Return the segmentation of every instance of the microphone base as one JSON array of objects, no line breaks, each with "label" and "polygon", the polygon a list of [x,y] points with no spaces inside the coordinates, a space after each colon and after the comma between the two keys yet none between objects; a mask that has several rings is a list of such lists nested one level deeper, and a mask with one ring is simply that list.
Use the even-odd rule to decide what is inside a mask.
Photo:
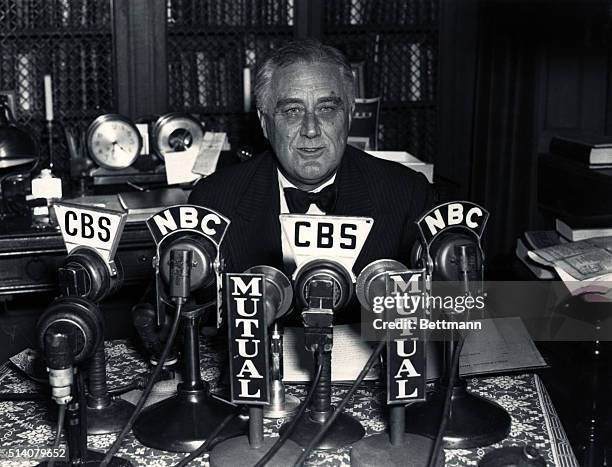
[{"label": "microphone base", "polygon": [[[359,421],[353,417],[342,412],[336,419],[320,442],[314,448],[318,450],[333,450],[348,446],[358,441],[364,437],[365,431],[363,427]],[[288,437],[300,446],[305,448],[318,432],[323,423],[310,419],[310,410],[301,417],[297,423],[292,434]],[[286,422],[279,431],[281,435],[286,431],[290,422]]]},{"label": "microphone base", "polygon": [[[460,378],[452,389],[451,410],[443,440],[443,447],[450,449],[468,449],[490,445],[505,439],[510,432],[511,422],[509,414],[498,404],[482,397],[468,392],[466,381]],[[414,403],[406,408],[406,432],[419,434],[435,438],[443,410],[446,386],[436,382],[435,390],[425,403]]]},{"label": "microphone base", "polygon": [[[86,460],[78,464],[74,464],[69,461],[62,461],[56,460],[53,465],[55,467],[73,467],[77,465],[89,467],[96,467],[100,465],[106,454],[95,451],[87,450],[86,453]],[[130,461],[116,456],[113,456],[108,464],[109,467],[132,467],[133,465]],[[49,461],[44,461],[35,467],[47,467]]]},{"label": "microphone base", "polygon": [[[262,446],[258,448],[250,447],[248,436],[241,436],[232,438],[217,444],[210,454],[209,461],[211,467],[254,466],[261,459],[276,442],[278,438],[264,438]],[[265,465],[269,467],[283,467],[293,465],[297,460],[302,452],[302,448],[292,441],[288,439],[279,450]]]},{"label": "microphone base", "polygon": [[[364,438],[353,445],[351,452],[351,467],[377,467],[381,466],[398,467],[420,467],[427,466],[429,458],[434,442],[431,438],[410,433],[405,433],[402,444],[396,446],[391,444],[388,433],[380,433]],[[437,467],[444,467],[444,453],[441,453],[435,465]]]},{"label": "microphone base", "polygon": [[264,417],[272,419],[284,418],[293,416],[298,410],[301,402],[299,398],[285,393],[284,402],[279,404],[275,404],[274,401],[269,405],[264,407]]},{"label": "microphone base", "polygon": [[[236,407],[212,397],[208,390],[187,390],[179,389],[176,395],[148,407],[141,413],[133,427],[135,437],[145,446],[172,452],[191,452],[197,449],[209,436],[227,415],[239,411]],[[229,423],[217,438],[219,441],[247,433],[248,417],[237,417]]]},{"label": "microphone base", "polygon": [[478,462],[478,467],[505,467],[509,466],[524,467],[546,467],[546,461],[534,447],[528,446],[522,447],[518,446],[500,448],[490,451]]},{"label": "microphone base", "polygon": [[134,410],[134,405],[122,399],[118,398],[112,400],[108,406],[99,408],[91,407],[87,406],[87,433],[94,435],[114,433],[119,433],[123,428],[130,417]]}]

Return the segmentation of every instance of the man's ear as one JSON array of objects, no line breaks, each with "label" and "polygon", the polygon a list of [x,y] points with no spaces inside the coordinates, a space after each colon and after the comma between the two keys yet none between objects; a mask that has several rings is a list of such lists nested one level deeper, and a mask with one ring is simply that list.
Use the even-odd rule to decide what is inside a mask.
[{"label": "man's ear", "polygon": [[353,115],[355,111],[355,104],[354,101],[350,108],[349,117],[349,129],[350,129],[353,117]]},{"label": "man's ear", "polygon": [[266,121],[265,114],[259,109],[257,109],[257,113],[263,133],[266,139],[268,139],[267,123]]}]

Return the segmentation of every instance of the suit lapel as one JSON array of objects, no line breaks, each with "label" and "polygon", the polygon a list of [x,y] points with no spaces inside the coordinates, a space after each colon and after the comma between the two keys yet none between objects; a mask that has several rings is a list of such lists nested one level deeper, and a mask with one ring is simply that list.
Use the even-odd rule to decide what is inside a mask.
[{"label": "suit lapel", "polygon": [[[367,178],[361,169],[359,161],[359,155],[354,153],[352,148],[347,145],[338,173],[338,197],[336,205],[335,214],[348,216],[375,217],[375,207],[368,188],[369,186]],[[358,271],[362,268],[362,264],[370,257],[373,243],[372,238],[375,232],[372,230],[369,238],[366,242],[355,264],[355,270]]]},{"label": "suit lapel", "polygon": [[231,266],[239,272],[255,264],[265,264],[276,267],[282,266],[282,253],[278,215],[280,211],[277,174],[273,156],[268,153],[260,155],[261,160],[253,172],[235,206],[233,223],[234,235],[230,236],[230,254],[234,261]]}]

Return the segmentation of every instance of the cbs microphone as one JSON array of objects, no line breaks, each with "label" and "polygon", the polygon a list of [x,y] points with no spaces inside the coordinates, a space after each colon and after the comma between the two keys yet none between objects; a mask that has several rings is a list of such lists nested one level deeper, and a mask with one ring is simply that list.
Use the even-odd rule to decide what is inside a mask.
[{"label": "cbs microphone", "polygon": [[[288,437],[302,447],[306,447],[317,434],[320,428],[333,414],[334,408],[331,402],[331,364],[333,341],[333,329],[334,315],[342,310],[349,302],[354,293],[353,274],[341,263],[328,259],[315,259],[304,263],[294,273],[294,292],[297,304],[300,308],[304,329],[304,342],[307,350],[312,351],[315,362],[321,366],[320,376],[316,386],[310,408],[299,420],[297,424],[285,423],[280,430],[281,436],[289,430],[293,430]],[[347,414],[341,412],[316,447],[325,450],[337,449],[354,443],[365,435],[365,430],[358,420]]]},{"label": "cbs microphone", "polygon": [[[115,253],[127,219],[127,213],[100,208],[57,202],[54,207],[68,255],[58,270],[58,280],[61,293],[66,297],[79,297],[95,303],[99,303],[120,289],[123,284],[123,269]],[[94,351],[88,366],[88,392],[87,396],[88,424],[88,432],[92,434],[105,434],[119,432],[132,413],[132,406],[128,402],[118,398],[111,398],[107,389],[104,347],[103,342]]]}]

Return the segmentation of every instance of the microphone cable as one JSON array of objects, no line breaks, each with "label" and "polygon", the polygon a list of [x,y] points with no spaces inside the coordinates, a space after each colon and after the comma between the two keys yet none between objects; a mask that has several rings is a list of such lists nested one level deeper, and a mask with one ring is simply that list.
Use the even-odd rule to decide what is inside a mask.
[{"label": "microphone cable", "polygon": [[349,390],[329,419],[324,423],[294,464],[294,467],[299,467],[303,464],[314,448],[324,436],[339,415],[343,410],[369,372],[387,343],[386,339],[382,339],[371,355],[357,378],[351,386]]},{"label": "microphone cable", "polygon": [[[53,445],[53,452],[59,449],[61,439],[61,435],[63,428],[66,411],[66,404],[58,404],[58,416],[56,434]],[[55,463],[55,457],[51,457],[51,459],[47,462],[46,467],[53,467]]]},{"label": "microphone cable", "polygon": [[163,350],[161,356],[155,369],[149,378],[148,382],[140,397],[132,414],[121,431],[101,462],[99,467],[106,467],[118,450],[125,437],[131,429],[136,419],[140,414],[149,395],[161,372],[166,359],[174,342],[178,330],[181,315],[182,305],[182,301],[177,301],[176,306],[176,312],[169,335],[169,337]]},{"label": "microphone cable", "polygon": [[452,396],[452,390],[457,378],[457,372],[460,354],[465,340],[465,334],[461,335],[453,352],[451,365],[444,402],[441,418],[434,443],[432,447],[427,467],[432,467],[436,465],[438,459],[442,449],[443,438],[450,415]]},{"label": "microphone cable", "polygon": [[139,399],[133,412],[120,433],[100,464],[100,467],[106,467],[116,453],[119,449],[122,442],[130,430],[143,409],[144,405],[152,390],[153,386],[157,381],[175,340],[179,326],[183,304],[187,302],[190,294],[190,280],[192,260],[192,252],[188,250],[177,249],[170,252],[170,270],[169,289],[168,294],[176,305],[175,315],[169,335],[157,365]]},{"label": "microphone cable", "polygon": [[285,443],[294,430],[296,425],[303,415],[313,396],[321,376],[323,367],[321,358],[322,358],[321,352],[318,352],[316,373],[305,399],[301,404],[297,413],[291,421],[287,429],[279,438],[263,457],[256,463],[254,467],[262,467],[266,465]]},{"label": "microphone cable", "polygon": [[209,446],[227,425],[236,417],[240,415],[239,413],[235,414],[232,413],[226,416],[222,422],[210,435],[196,450],[192,452],[178,463],[177,463],[175,467],[183,467],[187,466],[190,462],[198,457],[206,451],[207,451]]}]

